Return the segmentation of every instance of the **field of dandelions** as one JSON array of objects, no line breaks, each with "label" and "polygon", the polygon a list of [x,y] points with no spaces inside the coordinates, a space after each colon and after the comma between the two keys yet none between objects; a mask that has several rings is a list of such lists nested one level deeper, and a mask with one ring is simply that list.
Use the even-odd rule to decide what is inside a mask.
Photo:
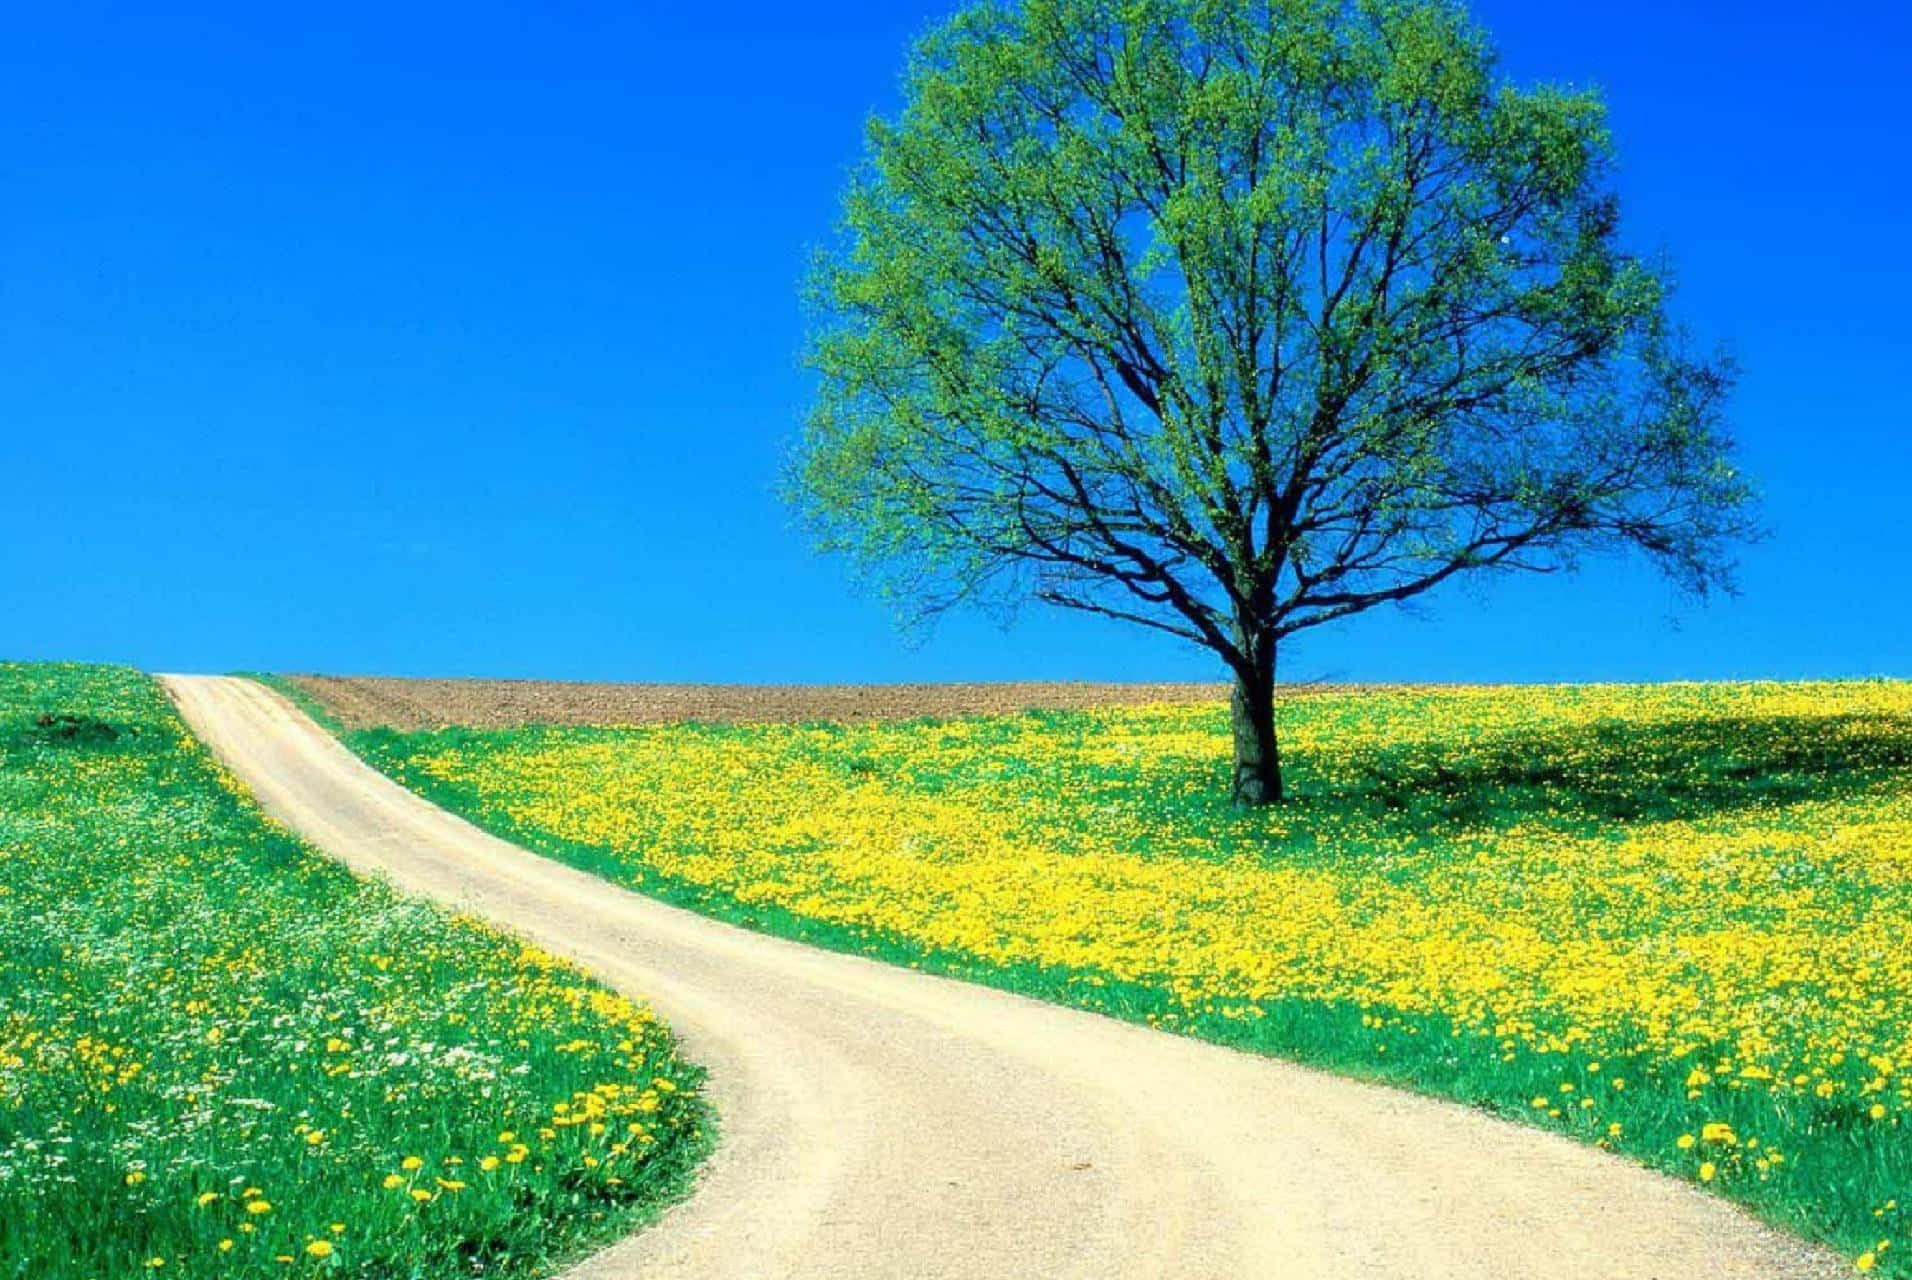
[{"label": "field of dandelions", "polygon": [[402,898],[319,857],[267,820],[191,737],[151,680],[121,668],[0,664],[0,1276],[10,1280],[121,1280],[134,1276],[328,1276],[418,1280],[535,1275],[642,1222],[682,1188],[708,1141],[698,1070],[678,1059],[666,1030],[643,1008],[599,986],[572,967],[480,924]]},{"label": "field of dandelions", "polygon": [[1912,1276],[1912,782],[1912,682],[1467,689],[1330,694],[1287,701],[1280,713],[1296,803],[1253,815],[1226,806],[1228,727],[1222,706],[1150,707],[862,726],[698,726],[353,733],[354,748],[398,779],[514,840],[646,891],[739,922],[1462,1099],[1626,1153],[1843,1249],[1860,1271]]}]

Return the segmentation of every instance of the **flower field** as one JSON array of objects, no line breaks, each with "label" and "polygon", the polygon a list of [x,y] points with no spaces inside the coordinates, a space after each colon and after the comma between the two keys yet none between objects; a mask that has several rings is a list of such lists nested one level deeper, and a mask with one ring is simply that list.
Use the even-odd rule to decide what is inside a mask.
[{"label": "flower field", "polygon": [[1250,815],[1226,806],[1227,715],[1213,704],[862,725],[664,726],[351,734],[354,747],[399,779],[527,845],[699,909],[754,925],[1460,1098],[1632,1154],[1844,1249],[1860,1270],[1912,1275],[1912,1073],[1912,683],[1840,683],[1476,689],[1321,695],[1283,704],[1285,747],[1298,802]]},{"label": "flower field", "polygon": [[0,664],[0,1275],[12,1280],[162,1276],[346,1276],[420,1279],[533,1275],[642,1221],[681,1189],[707,1142],[698,1075],[649,1013],[565,964],[484,926],[407,900],[316,855],[264,818],[192,739],[151,680],[121,668]]}]

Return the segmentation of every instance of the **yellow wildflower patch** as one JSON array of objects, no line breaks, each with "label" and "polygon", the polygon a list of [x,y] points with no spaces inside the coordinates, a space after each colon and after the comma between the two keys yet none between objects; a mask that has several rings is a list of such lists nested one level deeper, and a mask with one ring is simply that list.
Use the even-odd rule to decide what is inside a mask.
[{"label": "yellow wildflower patch", "polygon": [[1912,1108],[1912,687],[1912,683],[1877,681],[1422,690],[1313,696],[1284,703],[1280,721],[1295,803],[1252,814],[1226,807],[1227,709],[1187,704],[878,725],[667,726],[356,734],[353,744],[402,781],[529,845],[729,918],[1279,1051],[1349,1064],[1482,1099],[1627,1149],[1743,1198],[1809,1201],[1811,1218],[1841,1224],[1863,1218],[1912,1168],[1901,1124]]}]

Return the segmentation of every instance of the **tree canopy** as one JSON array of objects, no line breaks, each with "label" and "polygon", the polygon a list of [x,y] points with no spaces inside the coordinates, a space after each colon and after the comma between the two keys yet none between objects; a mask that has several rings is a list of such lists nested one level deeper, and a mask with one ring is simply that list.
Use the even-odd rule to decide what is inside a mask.
[{"label": "tree canopy", "polygon": [[1734,467],[1722,410],[1734,376],[1725,359],[1696,352],[1668,316],[1666,271],[1622,247],[1604,108],[1592,92],[1505,84],[1489,41],[1459,7],[1436,0],[1030,0],[975,5],[927,35],[911,55],[900,116],[872,121],[835,246],[820,255],[811,282],[818,393],[792,468],[793,489],[823,546],[850,553],[916,615],[977,598],[1025,596],[1162,630],[1214,650],[1236,679],[1237,799],[1256,804],[1282,794],[1271,708],[1278,646],[1287,637],[1479,570],[1561,571],[1599,548],[1636,548],[1696,593],[1730,585],[1729,545],[1748,529],[1749,488]]}]

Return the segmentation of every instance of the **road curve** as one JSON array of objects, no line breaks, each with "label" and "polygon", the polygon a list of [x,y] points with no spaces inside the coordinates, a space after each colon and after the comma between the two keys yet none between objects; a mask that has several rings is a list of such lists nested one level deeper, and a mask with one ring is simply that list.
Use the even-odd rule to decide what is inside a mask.
[{"label": "road curve", "polygon": [[1687,1186],[1601,1152],[1462,1108],[994,991],[751,933],[643,897],[485,834],[377,774],[278,694],[242,678],[162,677],[188,723],[272,814],[328,854],[407,889],[479,914],[576,960],[614,987],[652,1002],[708,1076],[722,1137],[692,1196],[651,1228],[579,1265],[572,1280],[630,1277],[1267,1277],[1420,1280],[1509,1277],[1801,1280],[1846,1273],[1844,1265]]}]

